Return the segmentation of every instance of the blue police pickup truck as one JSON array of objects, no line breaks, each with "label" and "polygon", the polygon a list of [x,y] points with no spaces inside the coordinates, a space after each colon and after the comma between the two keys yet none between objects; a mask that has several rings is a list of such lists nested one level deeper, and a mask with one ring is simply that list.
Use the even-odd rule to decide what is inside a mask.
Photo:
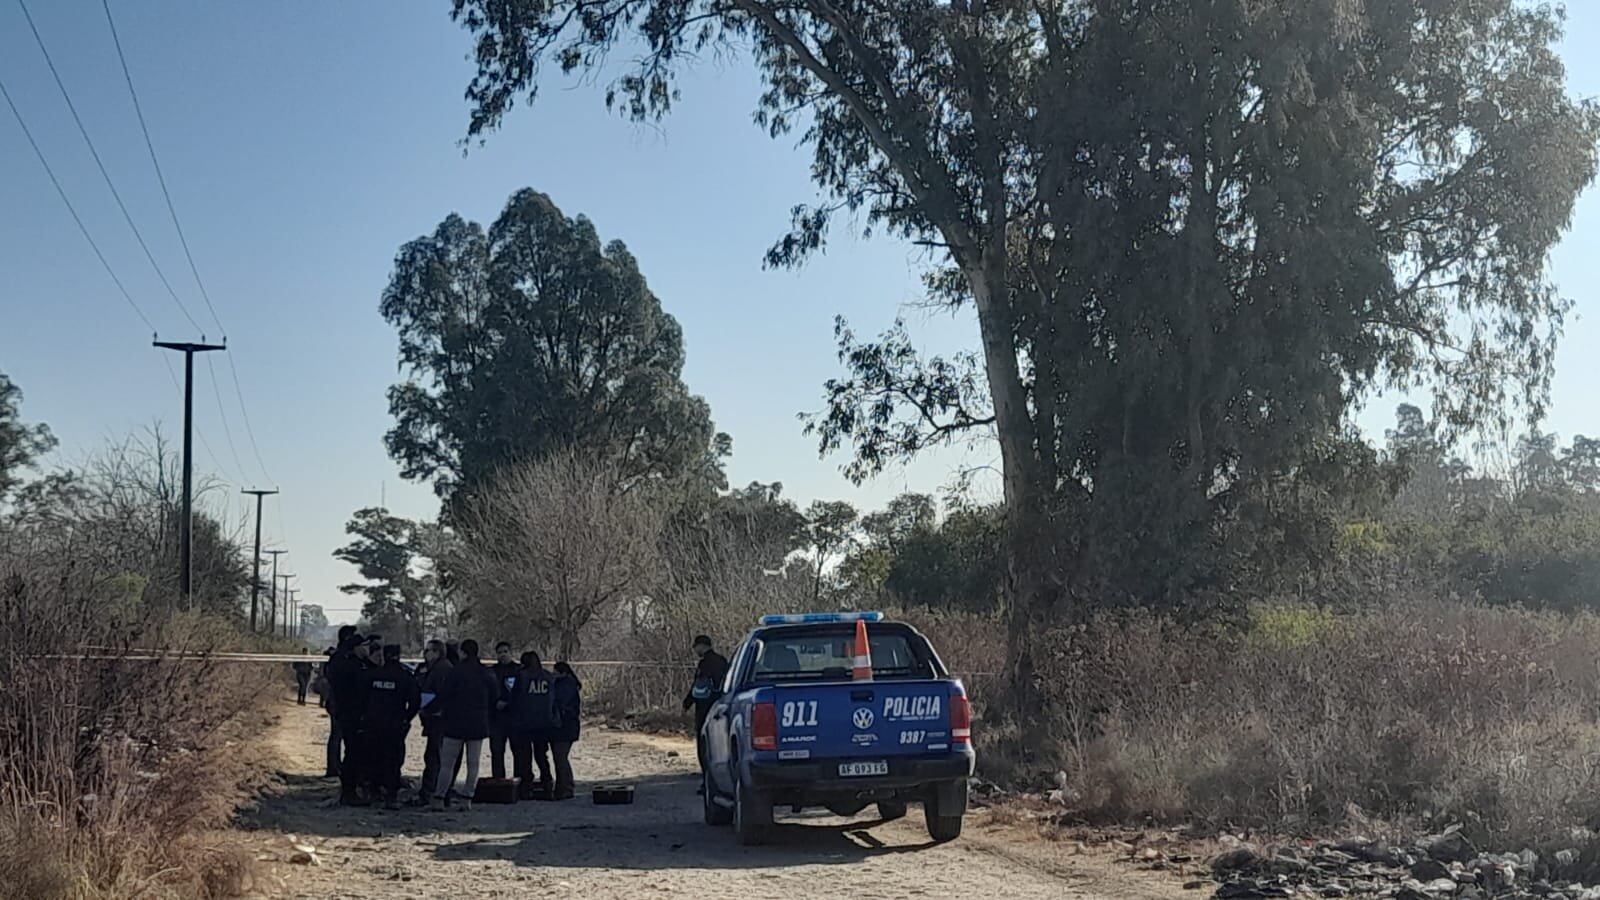
[{"label": "blue police pickup truck", "polygon": [[883,621],[881,613],[818,613],[764,617],[733,655],[723,693],[708,713],[703,732],[702,768],[705,821],[712,825],[732,825],[742,844],[759,844],[772,824],[774,807],[823,807],[838,815],[851,816],[873,803],[885,821],[906,815],[908,801],[922,803],[930,836],[938,842],[959,837],[975,760],[971,739],[971,709],[963,685],[950,674],[926,638],[908,624]]}]

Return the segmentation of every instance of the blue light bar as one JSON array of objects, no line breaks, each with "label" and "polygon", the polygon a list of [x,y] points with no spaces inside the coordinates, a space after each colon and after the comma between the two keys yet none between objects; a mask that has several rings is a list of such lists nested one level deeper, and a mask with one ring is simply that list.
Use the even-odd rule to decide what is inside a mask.
[{"label": "blue light bar", "polygon": [[811,613],[795,614],[774,614],[762,616],[759,623],[764,626],[794,624],[807,624],[862,621],[879,623],[884,617],[882,612],[874,611],[858,612]]}]

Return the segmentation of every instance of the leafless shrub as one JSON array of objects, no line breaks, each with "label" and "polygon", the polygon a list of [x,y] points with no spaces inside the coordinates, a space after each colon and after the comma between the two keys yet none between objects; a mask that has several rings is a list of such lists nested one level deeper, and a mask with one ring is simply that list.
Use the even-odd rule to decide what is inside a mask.
[{"label": "leafless shrub", "polygon": [[468,502],[459,522],[460,546],[452,567],[471,598],[473,621],[486,632],[522,645],[542,645],[563,659],[575,654],[588,624],[621,605],[637,599],[646,589],[655,570],[664,510],[647,483],[624,483],[615,465],[571,450],[530,464],[512,467]]},{"label": "leafless shrub", "polygon": [[[247,865],[237,854],[205,843],[204,834],[228,821],[252,759],[240,744],[246,723],[255,717],[267,674],[256,668],[207,660],[197,655],[207,650],[239,649],[243,640],[224,597],[237,598],[237,590],[218,588],[219,603],[194,611],[178,609],[150,568],[166,564],[165,554],[142,557],[141,550],[168,546],[164,531],[170,510],[150,501],[152,484],[125,482],[152,473],[131,454],[107,453],[103,472],[23,488],[17,504],[0,515],[0,732],[0,883],[6,896],[83,900],[129,896],[206,898],[222,895],[241,882]],[[160,660],[143,658],[142,648],[169,648],[176,653]]]}]

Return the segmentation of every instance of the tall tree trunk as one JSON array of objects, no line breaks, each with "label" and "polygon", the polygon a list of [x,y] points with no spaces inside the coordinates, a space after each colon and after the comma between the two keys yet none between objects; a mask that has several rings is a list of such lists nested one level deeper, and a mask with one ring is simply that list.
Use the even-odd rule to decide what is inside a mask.
[{"label": "tall tree trunk", "polygon": [[1043,506],[1053,497],[1055,485],[1041,483],[1039,456],[1017,356],[1017,346],[1006,303],[1006,268],[1003,246],[985,253],[984,263],[965,272],[974,295],[1001,453],[1006,517],[1007,571],[1003,590],[1007,619],[1007,650],[1009,691],[1018,713],[1039,709],[1039,698],[1032,639],[1046,623],[1050,600],[1045,549],[1052,539]]}]

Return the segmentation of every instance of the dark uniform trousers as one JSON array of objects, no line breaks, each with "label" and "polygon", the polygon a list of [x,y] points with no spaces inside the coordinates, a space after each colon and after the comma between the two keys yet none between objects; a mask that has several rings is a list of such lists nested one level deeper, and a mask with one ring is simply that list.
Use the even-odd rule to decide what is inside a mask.
[{"label": "dark uniform trousers", "polygon": [[369,730],[371,746],[373,779],[387,800],[395,800],[402,782],[401,774],[406,754],[406,742],[410,728],[408,723],[399,725],[387,724],[378,725]]}]

